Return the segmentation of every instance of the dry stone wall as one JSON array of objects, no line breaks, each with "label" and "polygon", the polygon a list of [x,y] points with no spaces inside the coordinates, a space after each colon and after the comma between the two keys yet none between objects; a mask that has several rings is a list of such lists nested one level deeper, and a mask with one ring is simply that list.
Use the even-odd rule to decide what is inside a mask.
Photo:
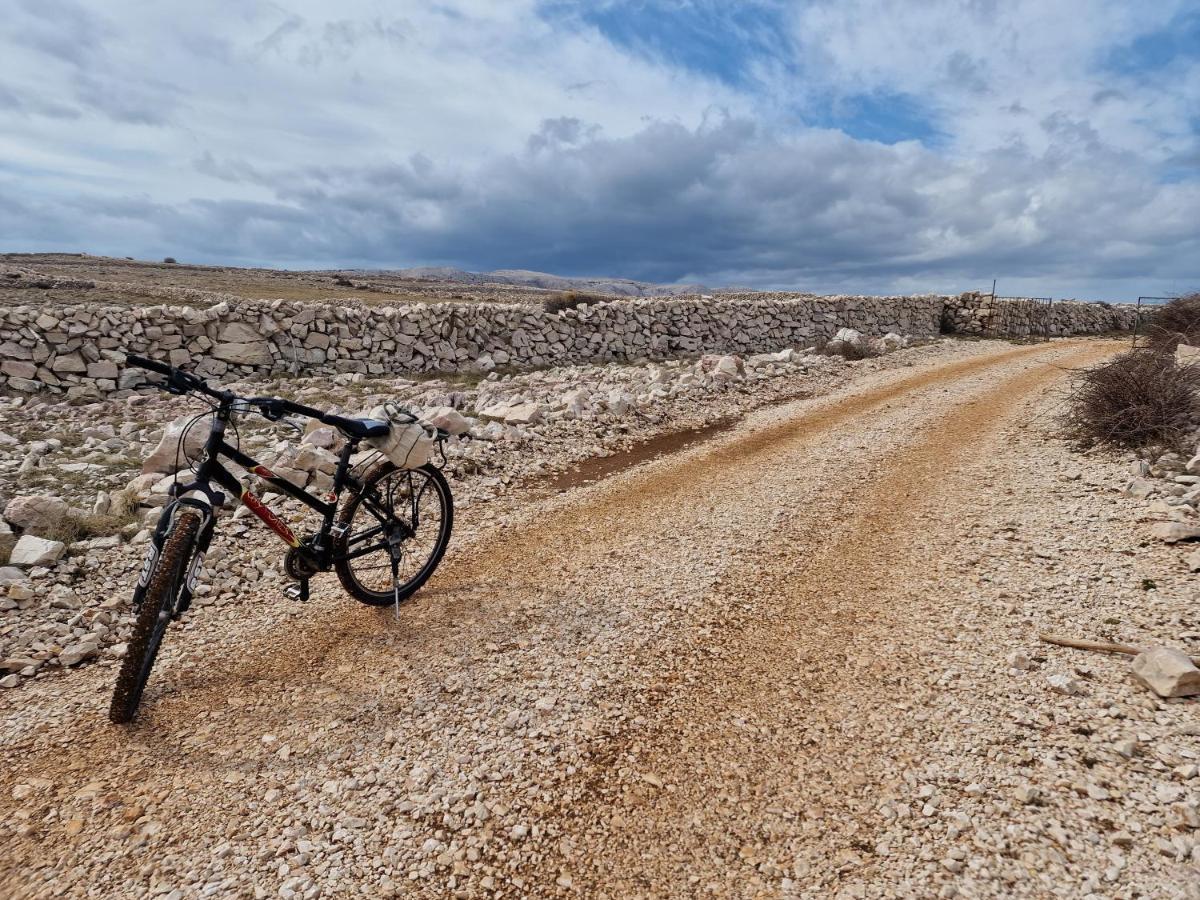
[{"label": "dry stone wall", "polygon": [[[495,366],[522,369],[551,365],[713,353],[748,354],[823,343],[845,326],[869,334],[933,335],[946,328],[971,331],[978,301],[937,295],[894,297],[823,297],[770,294],[739,297],[616,300],[550,312],[528,304],[457,303],[389,306],[250,300],[229,296],[211,305],[22,305],[0,310],[0,388],[23,392],[47,390],[91,398],[136,385],[142,376],[120,366],[126,351],[193,368],[199,374],[212,377],[283,373],[361,372],[371,374],[467,370]],[[1112,314],[1092,312],[1092,304],[1071,304],[1077,309],[1056,309],[1061,334],[1108,330],[1114,326]]]},{"label": "dry stone wall", "polygon": [[948,333],[1019,338],[1044,336],[1057,337],[1079,334],[1094,334],[1132,330],[1137,313],[1133,306],[1063,301],[1051,303],[991,297],[987,294],[967,293],[946,300],[943,317],[943,331]]}]

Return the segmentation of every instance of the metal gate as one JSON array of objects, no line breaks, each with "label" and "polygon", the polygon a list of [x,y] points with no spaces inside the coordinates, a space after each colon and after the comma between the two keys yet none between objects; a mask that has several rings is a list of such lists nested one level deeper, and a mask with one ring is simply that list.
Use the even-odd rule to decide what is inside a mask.
[{"label": "metal gate", "polygon": [[1039,338],[1049,341],[1052,331],[1053,297],[996,296],[993,289],[985,332],[988,336],[1018,339],[1030,339]]},{"label": "metal gate", "polygon": [[1144,307],[1154,308],[1178,298],[1174,297],[1163,297],[1139,296],[1137,300],[1135,322],[1132,339],[1132,348],[1136,349]]}]

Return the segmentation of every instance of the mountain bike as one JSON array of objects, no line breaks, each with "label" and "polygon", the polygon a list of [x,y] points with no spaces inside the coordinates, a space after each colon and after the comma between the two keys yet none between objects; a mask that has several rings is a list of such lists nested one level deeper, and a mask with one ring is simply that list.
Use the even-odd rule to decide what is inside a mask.
[{"label": "mountain bike", "polygon": [[[209,409],[195,417],[180,436],[180,453],[186,445],[187,430],[209,416],[212,425],[189,481],[176,480],[154,530],[133,596],[136,620],[114,689],[109,716],[115,724],[132,721],[170,621],[178,619],[192,604],[204,559],[229,492],[259,518],[288,546],[283,569],[292,582],[284,596],[306,602],[310,577],[334,569],[344,590],[360,602],[374,606],[400,605],[426,582],[444,556],[453,525],[453,500],[442,471],[432,461],[416,468],[400,468],[381,455],[350,465],[362,442],[387,436],[393,424],[379,419],[343,417],[276,397],[243,397],[211,387],[194,373],[129,354],[126,363],[165,376],[158,386],[175,395],[191,395],[203,400]],[[319,496],[289,482],[226,441],[227,429],[245,414],[259,414],[273,422],[292,415],[310,418],[337,429],[345,437],[329,491]],[[322,523],[315,533],[301,538],[221,462],[228,460],[320,514]],[[439,428],[436,433],[439,449],[449,434]],[[417,420],[406,410],[398,422]]]}]

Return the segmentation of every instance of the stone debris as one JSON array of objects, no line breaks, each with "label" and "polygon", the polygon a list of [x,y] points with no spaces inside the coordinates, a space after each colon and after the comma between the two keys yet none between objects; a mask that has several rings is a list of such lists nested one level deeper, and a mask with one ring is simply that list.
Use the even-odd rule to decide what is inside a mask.
[{"label": "stone debris", "polygon": [[1154,536],[1167,543],[1173,543],[1200,539],[1200,525],[1187,524],[1183,522],[1176,521],[1157,523],[1150,528]]},{"label": "stone debris", "polygon": [[[169,398],[136,392],[66,407],[38,395],[0,398],[0,428],[16,435],[31,417],[65,440],[19,474],[30,440],[0,455],[5,497],[46,492],[87,510],[102,490],[118,515],[128,494],[138,499],[114,535],[81,535],[53,565],[1,569],[0,678],[12,755],[0,774],[6,846],[28,874],[21,896],[60,886],[136,884],[153,896],[634,896],[687,877],[678,892],[722,896],[1172,896],[1195,862],[1200,828],[1194,701],[1157,699],[1127,676],[1127,660],[1029,645],[1033,628],[1195,648],[1192,577],[1177,564],[1182,553],[1130,522],[1150,501],[1118,497],[1129,462],[1078,456],[1048,432],[1045,404],[1007,408],[994,387],[1029,371],[1028,357],[981,369],[988,377],[924,380],[925,366],[1013,351],[943,341],[854,364],[790,347],[706,367],[697,356],[628,365],[578,365],[515,375],[499,367],[475,381],[401,379],[367,372],[244,385],[352,413],[398,398],[430,417],[448,407],[469,422],[471,437],[448,442],[448,469],[460,512],[445,579],[402,609],[399,624],[349,602],[323,575],[308,605],[280,603],[280,545],[238,513],[222,521],[192,609],[169,635],[147,695],[146,719],[131,733],[95,727],[129,632],[128,597],[145,549],[132,542],[157,515],[168,473],[140,474],[140,464],[180,408]],[[756,451],[715,432],[735,452],[715,458],[703,445],[558,497],[556,479],[577,464],[636,454],[639,440],[732,422],[773,442]],[[268,464],[286,460],[314,484],[341,438],[244,418],[241,445]],[[797,434],[798,411],[837,409],[908,379],[917,381],[833,425]],[[1080,344],[1028,349],[1048,373],[1079,365]],[[530,425],[484,420],[483,408],[536,403],[543,417]],[[1154,464],[1159,497],[1183,499],[1191,488]],[[275,496],[268,502],[299,529],[303,512]],[[102,468],[70,478],[76,462]],[[946,430],[965,414],[973,427]]]},{"label": "stone debris", "polygon": [[1165,698],[1191,696],[1200,693],[1200,672],[1187,655],[1172,647],[1158,646],[1140,652],[1132,661],[1132,671],[1136,678],[1160,696]]},{"label": "stone debris", "polygon": [[37,535],[44,535],[61,526],[70,513],[70,505],[59,497],[45,494],[33,494],[12,498],[4,508],[3,517],[6,522],[26,532]]},{"label": "stone debris", "polygon": [[10,554],[9,563],[13,566],[27,568],[50,565],[58,561],[66,551],[66,545],[60,541],[43,539],[30,534],[20,536]]}]

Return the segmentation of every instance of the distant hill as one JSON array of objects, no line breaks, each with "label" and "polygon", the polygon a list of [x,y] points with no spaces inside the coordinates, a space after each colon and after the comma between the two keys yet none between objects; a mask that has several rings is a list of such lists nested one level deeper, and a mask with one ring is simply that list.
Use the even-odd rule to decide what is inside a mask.
[{"label": "distant hill", "polygon": [[502,284],[552,290],[573,290],[602,293],[620,296],[669,296],[707,292],[707,287],[697,284],[667,285],[624,279],[593,277],[568,277],[527,270],[505,269],[476,273],[449,267],[416,267],[375,273],[405,279],[475,284]]}]

